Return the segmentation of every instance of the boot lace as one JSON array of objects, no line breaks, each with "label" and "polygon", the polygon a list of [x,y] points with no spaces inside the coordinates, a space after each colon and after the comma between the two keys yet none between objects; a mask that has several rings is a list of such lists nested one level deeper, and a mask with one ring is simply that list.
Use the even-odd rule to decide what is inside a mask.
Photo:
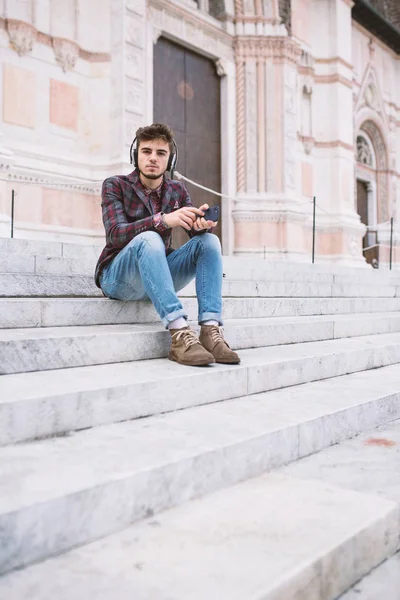
[{"label": "boot lace", "polygon": [[196,344],[200,343],[197,336],[195,332],[189,329],[181,329],[172,335],[172,338],[178,342],[182,338],[183,341],[186,347],[189,347]]},{"label": "boot lace", "polygon": [[217,343],[220,342],[226,343],[224,338],[223,335],[223,328],[219,326],[213,326],[211,330],[211,335],[213,342]]}]

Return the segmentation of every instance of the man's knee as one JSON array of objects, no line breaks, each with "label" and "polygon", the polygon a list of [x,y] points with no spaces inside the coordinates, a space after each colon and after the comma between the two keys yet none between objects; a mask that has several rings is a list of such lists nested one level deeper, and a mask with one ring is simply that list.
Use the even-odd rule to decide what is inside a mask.
[{"label": "man's knee", "polygon": [[135,249],[142,248],[145,250],[161,251],[165,252],[165,248],[164,243],[161,237],[158,233],[151,231],[147,231],[137,235],[129,242],[128,247]]},{"label": "man's knee", "polygon": [[219,239],[216,234],[211,234],[207,233],[197,237],[202,247],[208,251],[213,251],[219,253],[221,253],[221,244]]}]

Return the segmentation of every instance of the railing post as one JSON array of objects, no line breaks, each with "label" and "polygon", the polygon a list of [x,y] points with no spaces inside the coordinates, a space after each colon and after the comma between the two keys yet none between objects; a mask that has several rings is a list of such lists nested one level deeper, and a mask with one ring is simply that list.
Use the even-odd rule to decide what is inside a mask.
[{"label": "railing post", "polygon": [[14,236],[14,215],[15,197],[15,192],[16,191],[12,190],[11,205],[11,238],[15,237]]},{"label": "railing post", "polygon": [[393,243],[393,229],[394,219],[392,216],[390,222],[391,222],[390,237],[390,270],[392,270],[392,261]]},{"label": "railing post", "polygon": [[312,261],[313,265],[315,261],[315,228],[316,222],[315,224],[316,218],[316,198],[314,195],[313,200],[313,224],[312,243]]}]

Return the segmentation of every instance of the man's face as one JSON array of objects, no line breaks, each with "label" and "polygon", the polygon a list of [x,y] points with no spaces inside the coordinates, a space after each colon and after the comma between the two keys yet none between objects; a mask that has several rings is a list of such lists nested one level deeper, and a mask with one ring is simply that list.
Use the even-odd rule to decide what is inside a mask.
[{"label": "man's face", "polygon": [[140,142],[138,152],[138,168],[140,173],[145,177],[149,179],[158,179],[163,175],[167,168],[170,151],[168,142],[161,139],[157,139],[153,140]]}]

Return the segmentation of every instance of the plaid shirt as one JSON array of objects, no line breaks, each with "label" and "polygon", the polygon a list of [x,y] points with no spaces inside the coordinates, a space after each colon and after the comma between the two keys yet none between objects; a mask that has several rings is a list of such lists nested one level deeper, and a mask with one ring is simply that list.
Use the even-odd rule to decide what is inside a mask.
[{"label": "plaid shirt", "polygon": [[[156,231],[163,239],[167,255],[174,250],[171,246],[172,230],[164,227],[161,221],[161,212],[169,213],[185,206],[192,206],[191,199],[183,183],[168,178],[164,175],[160,194],[161,210],[155,214],[153,203],[151,199],[152,193],[148,194],[148,189],[143,186],[140,180],[138,171],[135,169],[131,174],[110,177],[104,181],[102,189],[102,213],[106,236],[106,245],[101,254],[96,267],[95,274],[96,285],[100,287],[99,278],[103,270],[128,243],[137,235],[145,231]],[[189,236],[205,233],[205,231],[197,232],[193,230],[187,232]]]}]

